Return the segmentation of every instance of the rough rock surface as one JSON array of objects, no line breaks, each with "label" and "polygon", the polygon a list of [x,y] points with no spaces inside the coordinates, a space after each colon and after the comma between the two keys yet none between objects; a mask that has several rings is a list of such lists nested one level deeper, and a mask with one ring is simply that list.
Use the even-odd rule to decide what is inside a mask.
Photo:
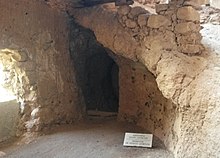
[{"label": "rough rock surface", "polygon": [[[56,123],[64,123],[71,122],[80,117],[78,106],[80,102],[79,91],[75,82],[74,73],[72,62],[69,57],[68,30],[68,22],[65,15],[51,9],[42,2],[34,1],[19,0],[15,3],[14,1],[0,1],[0,5],[1,9],[0,14],[0,28],[1,38],[0,36],[1,53],[5,53],[11,60],[16,61],[14,66],[11,70],[15,75],[12,85],[17,85],[13,88],[20,104],[20,115],[21,119],[20,124],[20,130],[31,131],[39,131],[43,127]],[[5,48],[8,51],[4,52]]]},{"label": "rough rock surface", "polygon": [[119,58],[117,62],[119,66],[119,80],[120,90],[119,106],[120,104],[119,111],[119,120],[131,122],[143,127],[153,133],[162,140],[166,139],[171,147],[173,141],[169,138],[174,138],[175,136],[171,131],[175,130],[173,126],[174,121],[176,117],[176,106],[169,100],[164,97],[158,88],[156,83],[155,78],[145,67],[145,66],[140,63],[136,63],[130,60],[123,58]]}]

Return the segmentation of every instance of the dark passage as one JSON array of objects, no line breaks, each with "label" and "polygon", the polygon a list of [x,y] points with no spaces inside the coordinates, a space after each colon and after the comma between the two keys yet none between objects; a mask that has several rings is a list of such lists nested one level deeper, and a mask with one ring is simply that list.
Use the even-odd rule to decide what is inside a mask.
[{"label": "dark passage", "polygon": [[117,112],[118,110],[119,95],[118,76],[118,67],[114,60],[109,56],[107,50],[101,45],[97,41],[93,32],[78,25],[73,22],[70,40],[70,50],[77,76],[76,76],[78,84],[80,85],[84,98],[87,110],[93,110],[111,112]]},{"label": "dark passage", "polygon": [[87,72],[87,76],[85,76],[87,80],[86,82],[87,88],[86,100],[87,102],[87,109],[90,110],[111,111],[117,111],[118,109],[118,68],[115,62],[107,55],[105,51],[98,53],[87,60],[86,65]]}]

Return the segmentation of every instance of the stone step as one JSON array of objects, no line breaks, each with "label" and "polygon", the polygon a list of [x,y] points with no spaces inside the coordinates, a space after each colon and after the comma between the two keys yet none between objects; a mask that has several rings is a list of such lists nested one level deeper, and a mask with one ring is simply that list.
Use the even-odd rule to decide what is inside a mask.
[{"label": "stone step", "polygon": [[105,117],[103,118],[112,117],[117,117],[117,114],[119,113],[115,112],[110,112],[100,111],[92,110],[88,110],[87,113],[88,117]]}]

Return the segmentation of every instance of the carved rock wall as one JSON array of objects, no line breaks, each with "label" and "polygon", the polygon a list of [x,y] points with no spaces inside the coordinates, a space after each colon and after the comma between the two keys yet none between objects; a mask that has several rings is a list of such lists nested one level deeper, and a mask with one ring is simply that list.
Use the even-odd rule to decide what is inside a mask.
[{"label": "carved rock wall", "polygon": [[10,0],[4,1],[0,1],[1,10],[0,11],[0,35],[1,33],[0,41],[1,49],[8,49],[16,52],[20,52],[26,56],[26,60],[18,60],[16,65],[21,71],[20,75],[18,75],[18,79],[22,86],[20,87],[14,87],[14,91],[18,92],[17,95],[20,106],[20,115],[21,119],[20,124],[20,129],[27,131],[37,131],[52,124],[61,123],[69,123],[81,117],[79,105],[81,100],[79,91],[75,81],[73,65],[69,53],[69,33],[68,20],[66,15],[58,12],[51,9],[42,2],[38,1],[30,1],[22,0],[16,1]]},{"label": "carved rock wall", "polygon": [[134,62],[130,60],[123,58],[119,58],[117,62],[119,66],[119,83],[120,87],[119,96],[120,96],[119,101],[119,114],[118,119],[121,121],[126,121],[134,123],[146,129],[150,132],[155,134],[158,137],[165,142],[167,146],[174,146],[176,141],[172,141],[175,139],[177,130],[173,125],[176,118],[176,105],[169,100],[164,97],[161,92],[158,88],[155,78],[152,73],[147,70],[145,66],[140,63]]}]

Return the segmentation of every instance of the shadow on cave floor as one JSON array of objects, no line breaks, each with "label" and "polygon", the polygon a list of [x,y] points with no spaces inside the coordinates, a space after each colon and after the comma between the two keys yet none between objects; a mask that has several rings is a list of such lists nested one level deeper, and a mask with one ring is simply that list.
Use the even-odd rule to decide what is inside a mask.
[{"label": "shadow on cave floor", "polygon": [[172,154],[166,150],[163,144],[158,138],[154,137],[153,147],[152,149],[146,148],[139,148],[123,147],[122,142],[123,144],[124,134],[126,132],[144,132],[144,130],[132,124],[116,122],[115,120],[101,120],[91,120],[76,124],[77,125],[62,126],[56,127],[51,130],[52,132],[47,131],[45,135],[38,137],[36,140],[29,144],[17,146],[16,145],[6,148],[0,150],[6,154],[5,158],[6,157],[15,158],[22,157],[27,158],[31,157],[40,158],[45,157],[62,158],[173,158]]}]

